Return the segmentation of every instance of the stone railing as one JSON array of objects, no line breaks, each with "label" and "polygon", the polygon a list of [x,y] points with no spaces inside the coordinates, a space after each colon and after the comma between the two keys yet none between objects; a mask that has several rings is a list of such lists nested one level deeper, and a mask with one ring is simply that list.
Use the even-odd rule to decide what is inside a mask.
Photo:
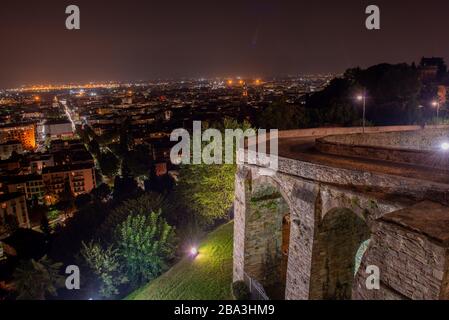
[{"label": "stone railing", "polygon": [[443,142],[449,142],[449,128],[441,128],[437,129],[433,128],[425,128],[427,129],[415,130],[371,133],[361,134],[361,133],[341,135],[333,135],[322,138],[320,140],[329,143],[340,144],[354,146],[360,146],[383,147],[399,149],[422,150],[437,150]]}]

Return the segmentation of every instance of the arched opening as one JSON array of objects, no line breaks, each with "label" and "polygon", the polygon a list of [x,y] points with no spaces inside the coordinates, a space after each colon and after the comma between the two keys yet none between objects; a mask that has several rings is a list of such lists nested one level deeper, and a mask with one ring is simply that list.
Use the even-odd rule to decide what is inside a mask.
[{"label": "arched opening", "polygon": [[312,270],[312,279],[311,298],[315,299],[336,300],[347,300],[351,299],[354,279],[368,245],[370,237],[370,231],[364,219],[348,209],[334,209],[327,213],[323,220],[319,225],[315,237]]},{"label": "arched opening", "polygon": [[274,183],[271,183],[266,180],[253,185],[250,195],[249,201],[247,202],[245,252],[245,272],[247,276],[261,285],[269,299],[278,300],[285,299],[285,293],[287,273],[290,232],[290,210],[287,203]]}]

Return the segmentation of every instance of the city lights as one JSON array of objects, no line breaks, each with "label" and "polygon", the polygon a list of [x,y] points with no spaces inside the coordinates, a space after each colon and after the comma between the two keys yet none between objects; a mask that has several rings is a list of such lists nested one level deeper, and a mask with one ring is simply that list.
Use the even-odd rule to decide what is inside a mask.
[{"label": "city lights", "polygon": [[[80,307],[54,312],[50,305],[63,299],[123,311],[123,301],[150,301],[141,304],[143,317],[170,319],[203,318],[288,319],[289,314],[305,316],[309,303],[316,317],[322,311],[364,317],[359,311],[347,312],[346,301],[396,300],[449,300],[449,50],[445,40],[449,24],[443,1],[378,1],[377,5],[350,1],[154,1],[83,1],[70,5],[54,1],[18,1],[2,1],[0,16],[2,46],[0,86],[0,304],[5,301],[15,315],[25,310],[35,316],[85,317],[90,310]],[[30,308],[15,306],[14,301],[35,300]],[[123,315],[139,317],[132,303]],[[419,307],[427,318],[433,310]],[[391,313],[379,308],[377,317]],[[321,301],[333,301],[330,309]]]}]

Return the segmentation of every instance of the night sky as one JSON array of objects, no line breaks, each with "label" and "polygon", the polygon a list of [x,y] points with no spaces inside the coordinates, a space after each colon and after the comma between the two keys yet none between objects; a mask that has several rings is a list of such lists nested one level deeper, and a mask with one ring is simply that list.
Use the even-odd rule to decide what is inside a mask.
[{"label": "night sky", "polygon": [[[237,76],[258,77],[290,74],[324,72],[341,72],[352,66],[364,67],[383,62],[405,62],[418,61],[421,56],[442,56],[449,60],[449,0],[378,0],[374,1],[344,0],[283,1],[279,0],[188,0],[176,1],[126,0],[122,1],[84,0],[1,0],[0,8],[0,87],[10,87],[23,84],[80,82],[110,80],[120,81],[183,77]],[[369,31],[365,29],[365,7],[370,4],[377,4],[381,10],[381,31]],[[79,5],[81,12],[81,31],[65,30],[65,7],[71,4]]]}]

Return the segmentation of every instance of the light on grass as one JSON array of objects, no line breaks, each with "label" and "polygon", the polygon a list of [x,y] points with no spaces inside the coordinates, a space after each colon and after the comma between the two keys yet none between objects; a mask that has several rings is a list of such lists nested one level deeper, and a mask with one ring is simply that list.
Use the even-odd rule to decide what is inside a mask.
[{"label": "light on grass", "polygon": [[199,254],[198,248],[196,247],[192,247],[190,250],[190,256],[194,258]]}]

